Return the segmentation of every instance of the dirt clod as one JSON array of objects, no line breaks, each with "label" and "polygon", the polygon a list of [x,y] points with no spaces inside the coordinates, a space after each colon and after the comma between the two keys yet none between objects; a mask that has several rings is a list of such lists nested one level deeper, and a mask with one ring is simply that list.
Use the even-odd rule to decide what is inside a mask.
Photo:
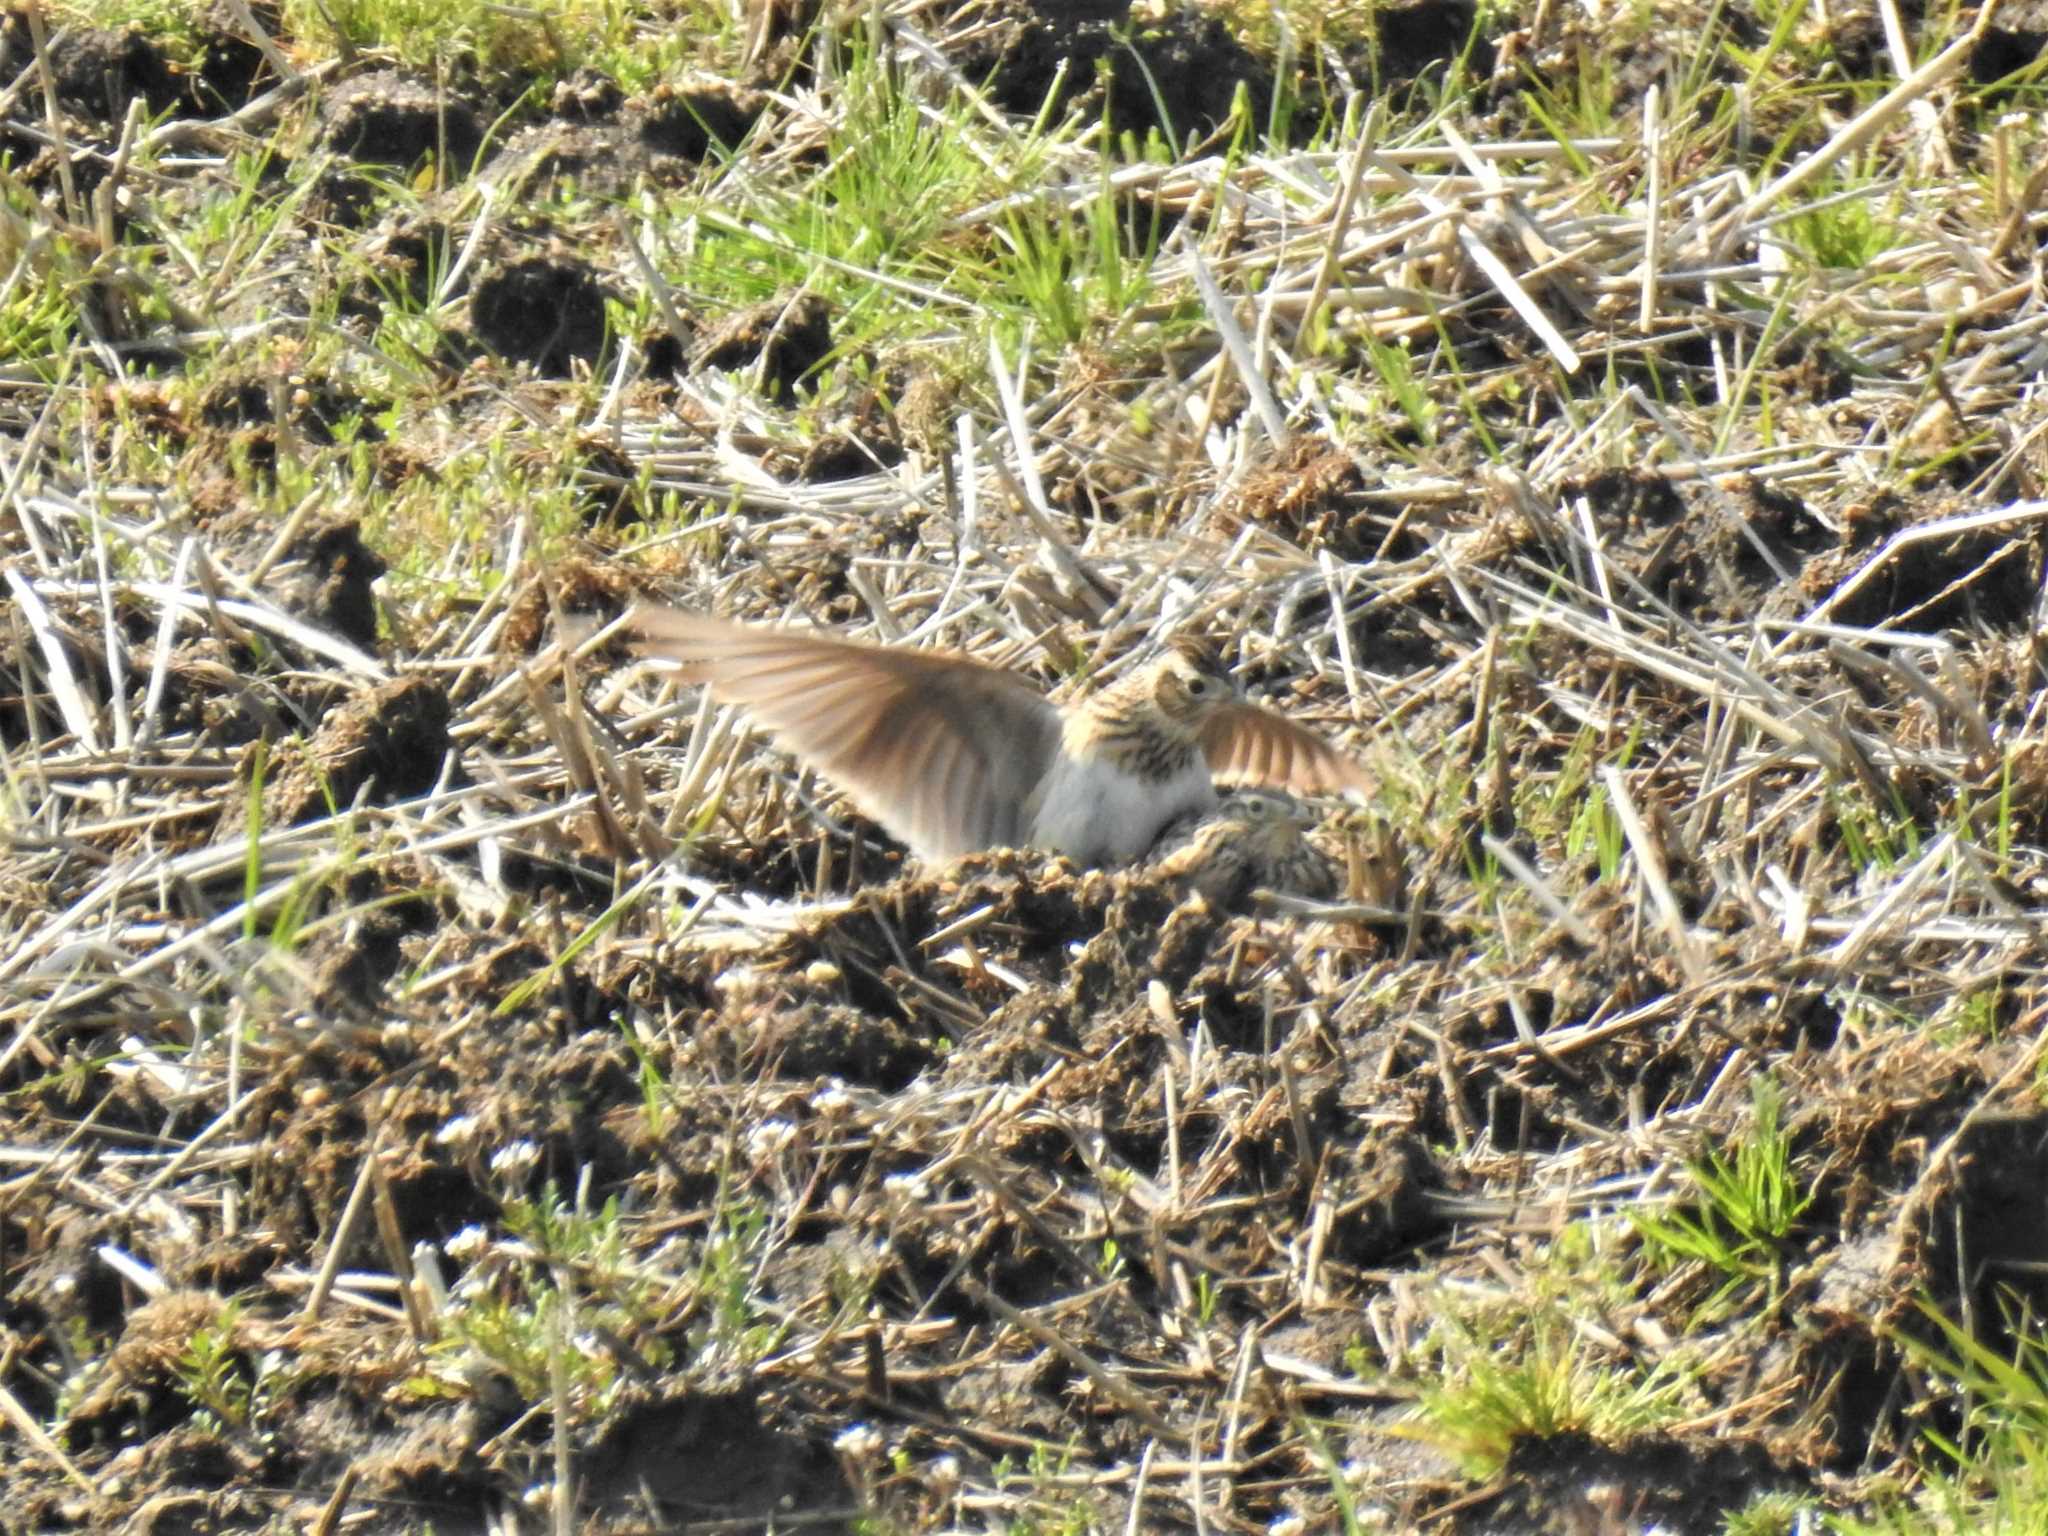
[{"label": "dirt clod", "polygon": [[530,363],[544,376],[568,377],[576,363],[594,364],[601,354],[607,334],[604,307],[606,287],[587,263],[562,253],[524,256],[490,271],[479,280],[470,300],[471,320],[480,341],[508,360]]},{"label": "dirt clod", "polygon": [[794,402],[796,386],[832,352],[831,307],[816,295],[802,294],[768,301],[736,313],[702,339],[693,358],[695,367],[729,370],[757,369],[764,388],[784,403]]},{"label": "dirt clod", "polygon": [[52,38],[50,60],[60,100],[70,109],[96,121],[117,126],[123,121],[131,100],[140,99],[151,114],[165,113],[179,104],[183,94],[180,82],[160,51],[140,29],[66,28]]},{"label": "dirt clod", "polygon": [[366,691],[328,716],[319,729],[297,752],[280,752],[264,796],[266,818],[290,825],[349,806],[367,785],[373,790],[371,803],[384,803],[422,793],[437,779],[448,745],[449,703],[445,692],[426,677],[405,676]]},{"label": "dirt clod", "polygon": [[467,176],[483,139],[483,124],[474,109],[458,97],[393,71],[381,71],[349,80],[329,94],[322,111],[326,147],[343,158],[369,164],[410,168],[431,153],[443,162],[451,179]]},{"label": "dirt clod", "polygon": [[765,110],[766,98],[760,93],[720,82],[674,92],[663,91],[633,111],[633,131],[640,145],[650,153],[696,162],[715,149],[729,153],[749,132]]}]

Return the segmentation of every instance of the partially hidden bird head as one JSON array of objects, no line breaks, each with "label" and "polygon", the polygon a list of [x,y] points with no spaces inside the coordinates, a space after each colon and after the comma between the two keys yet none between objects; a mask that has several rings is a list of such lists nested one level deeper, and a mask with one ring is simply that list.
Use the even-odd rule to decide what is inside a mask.
[{"label": "partially hidden bird head", "polygon": [[1219,805],[1217,816],[1255,825],[1274,825],[1292,829],[1317,825],[1318,818],[1313,808],[1293,797],[1282,793],[1249,789],[1239,789],[1226,796]]},{"label": "partially hidden bird head", "polygon": [[1286,794],[1240,789],[1225,797],[1219,806],[1216,821],[1236,830],[1224,833],[1245,839],[1245,846],[1268,860],[1314,856],[1305,845],[1304,832],[1317,823],[1315,812],[1304,803]]}]

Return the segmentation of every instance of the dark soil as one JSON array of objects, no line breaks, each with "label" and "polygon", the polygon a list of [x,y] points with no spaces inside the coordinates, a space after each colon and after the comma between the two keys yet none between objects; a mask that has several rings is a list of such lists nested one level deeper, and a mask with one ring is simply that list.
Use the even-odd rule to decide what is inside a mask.
[{"label": "dark soil", "polygon": [[[814,114],[847,61],[832,8],[776,1],[746,10],[729,78],[492,80],[461,59],[446,83],[361,60],[254,124],[218,122],[281,84],[227,11],[177,48],[138,31],[62,30],[44,104],[25,13],[0,23],[1,146],[37,237],[14,255],[91,322],[58,384],[0,360],[4,487],[0,723],[11,801],[0,880],[0,1384],[49,1437],[0,1436],[0,1532],[549,1529],[557,1452],[570,1460],[578,1530],[1330,1529],[1358,1502],[1385,1529],[1711,1532],[1761,1494],[1864,1510],[1863,1476],[1964,1425],[1904,1359],[1928,1298],[2009,1355],[2048,1301],[2042,1116],[1987,1106],[2042,1024],[2040,943],[1864,921],[1942,840],[2003,840],[1998,866],[1941,865],[1967,927],[2042,909],[2048,790],[2037,616],[2047,534],[2023,505],[1980,519],[1993,470],[2036,483],[2020,426],[1872,489],[1589,451],[1536,492],[1523,472],[1621,390],[1698,411],[1736,330],[1646,344],[1569,379],[1464,253],[1417,246],[1384,278],[1440,308],[1402,343],[1438,361],[1430,421],[1333,391],[1272,447],[1236,378],[1156,397],[1215,361],[1184,324],[1143,357],[1114,326],[1028,379],[1030,486],[949,313],[903,357],[878,355],[860,312],[785,271],[726,305],[649,287],[617,238],[639,203],[826,168]],[[811,774],[727,739],[593,632],[639,598],[684,596],[756,621],[923,625],[1070,697],[1162,613],[1224,633],[1248,689],[1387,768],[1375,806],[1324,806],[1297,889],[1176,857],[1105,871],[1016,850],[925,868]],[[1000,112],[1101,124],[1098,149],[1157,136],[1241,172],[1238,109],[1294,146],[1225,198],[1144,184],[1111,210],[1132,251],[1208,247],[1241,277],[1261,181],[1335,175],[1318,139],[1349,91],[1426,94],[1462,58],[1479,124],[1504,139],[1582,77],[1662,82],[1690,63],[1680,33],[1608,37],[1574,11],[1487,18],[1460,0],[1403,5],[1284,72],[1213,11],[1085,0],[947,1],[889,14]],[[1702,1269],[1655,1271],[1621,1214],[1752,1129],[1746,1084],[1780,1082],[1806,1207],[1746,1314],[1693,1357],[1680,1430],[1519,1432],[1480,1479],[1415,1414],[1454,1310],[1504,1297],[1503,1340],[1603,1283],[1576,1343],[1615,1371],[1663,1365],[1715,1301]],[[256,141],[276,152],[242,193],[280,221],[262,272],[196,270],[135,233]],[[1827,331],[1764,332],[1771,400],[1854,417],[1871,365]],[[1753,172],[1819,142],[1822,118],[1890,70],[1875,13],[1847,8],[1810,122],[1754,124]],[[94,205],[135,103],[200,146]],[[1613,293],[1561,262],[1531,282],[1548,314],[1611,340]],[[2022,4],[1979,44],[1978,81],[2035,61],[2048,28]],[[1387,360],[1337,325],[1273,373],[1340,356],[1347,385]],[[1513,251],[1519,194],[1458,190],[1491,248]],[[971,527],[954,473],[962,420],[989,464]],[[326,329],[360,373],[304,359]],[[1715,24],[1765,45],[1740,6]]]}]

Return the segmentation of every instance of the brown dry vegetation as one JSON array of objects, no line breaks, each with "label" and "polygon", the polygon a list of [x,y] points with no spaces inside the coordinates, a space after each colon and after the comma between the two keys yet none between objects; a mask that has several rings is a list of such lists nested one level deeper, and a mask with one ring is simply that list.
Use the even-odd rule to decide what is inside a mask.
[{"label": "brown dry vegetation", "polygon": [[[1334,8],[1308,29],[1273,8],[910,0],[638,10],[616,54],[358,51],[296,12],[225,6],[162,36],[14,14],[0,31],[0,746],[0,1530],[1721,1530],[1729,1516],[1974,1530],[1996,1474],[1944,1462],[1924,1434],[1999,1445],[1929,1351],[2026,1363],[2043,1296],[2048,782],[2043,655],[2043,132],[2036,15],[1728,7]],[[1364,754],[1384,785],[1373,806],[1324,808],[1340,900],[1204,899],[1160,868],[1096,872],[1012,851],[921,869],[817,782],[633,659],[604,626],[638,595],[979,654],[1066,689],[1112,676],[1179,631],[1218,640],[1255,692]],[[1911,1501],[1930,1481],[1961,1502],[1948,1528]]]}]

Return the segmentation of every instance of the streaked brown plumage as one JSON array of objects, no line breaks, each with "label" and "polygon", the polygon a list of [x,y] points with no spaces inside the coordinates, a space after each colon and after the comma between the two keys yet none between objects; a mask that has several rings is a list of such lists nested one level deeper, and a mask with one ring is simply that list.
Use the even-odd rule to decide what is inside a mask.
[{"label": "streaked brown plumage", "polygon": [[927,859],[942,860],[991,846],[1046,847],[1086,864],[1124,863],[1143,855],[1169,821],[1216,806],[1216,782],[1255,782],[1302,793],[1369,791],[1372,782],[1360,765],[1307,730],[1239,698],[1227,677],[1196,647],[1179,645],[1117,683],[1062,710],[1019,674],[949,653],[869,645],[817,634],[745,625],[679,609],[642,605],[627,617],[644,653],[679,663],[687,680],[705,684],[719,701],[743,706],[780,744],[838,785],[859,806]]},{"label": "streaked brown plumage", "polygon": [[1316,820],[1309,808],[1286,795],[1246,789],[1226,796],[1211,814],[1155,860],[1153,872],[1203,895],[1215,907],[1233,907],[1260,888],[1326,900],[1336,891],[1336,873],[1329,860],[1306,839],[1303,831]]}]

